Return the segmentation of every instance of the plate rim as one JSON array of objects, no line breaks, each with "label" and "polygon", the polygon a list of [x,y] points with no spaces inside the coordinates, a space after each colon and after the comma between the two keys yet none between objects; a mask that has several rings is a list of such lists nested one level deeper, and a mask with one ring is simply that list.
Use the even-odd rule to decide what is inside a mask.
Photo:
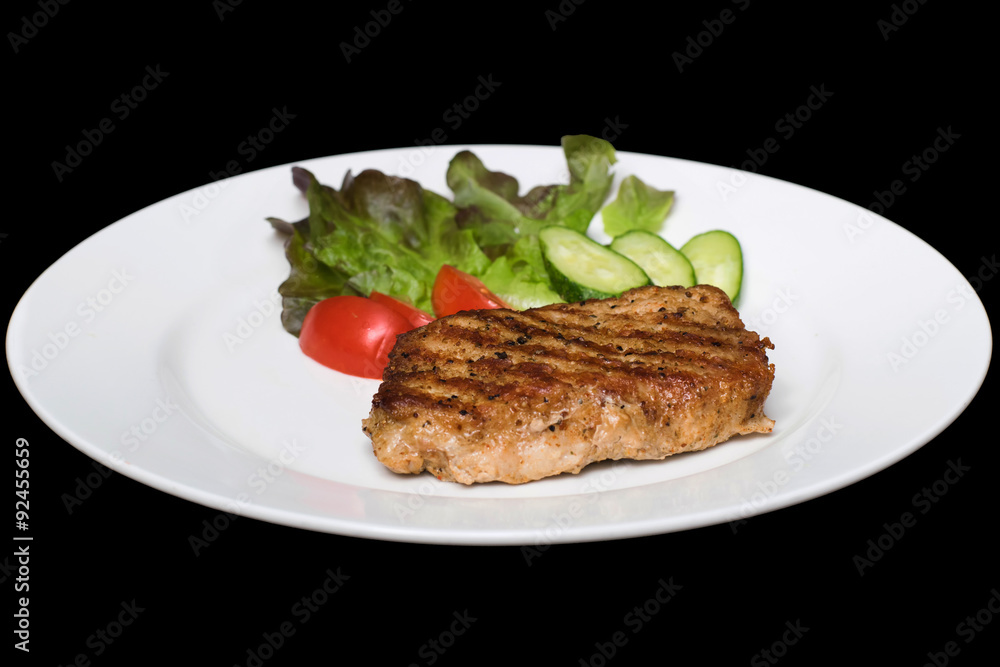
[{"label": "plate rim", "polygon": [[[276,524],[353,537],[411,543],[466,545],[518,545],[539,544],[526,537],[531,532],[537,537],[538,529],[524,528],[523,532],[489,529],[433,529],[428,527],[371,523],[339,516],[320,518],[310,514],[296,514],[287,509],[252,503],[235,511],[231,500],[189,484],[170,479],[163,474],[103,455],[105,451],[85,439],[79,439],[40,402],[14,367],[12,356],[16,324],[26,324],[25,301],[52,270],[95,239],[153,208],[217,183],[331,160],[419,151],[421,146],[377,149],[315,157],[262,168],[204,184],[169,196],[147,205],[94,232],[70,248],[35,277],[15,304],[8,322],[5,346],[9,372],[21,396],[43,423],[65,441],[92,459],[136,481],[179,498],[215,509]],[[992,330],[986,308],[977,293],[975,301],[982,313],[988,335],[985,359],[973,382],[974,386],[960,401],[960,407],[952,413],[941,415],[930,428],[877,459],[849,470],[837,477],[828,477],[790,494],[779,494],[742,519],[767,513],[820,497],[854,484],[892,466],[941,434],[966,410],[978,394],[988,373],[992,355]],[[632,538],[726,523],[738,517],[725,516],[725,508],[710,509],[676,515],[664,515],[579,527],[545,543],[570,543]],[[433,148],[443,150],[540,150],[562,154],[561,146],[522,144],[478,144],[441,144]],[[683,158],[631,151],[616,151],[616,156],[652,158],[726,170],[739,171],[725,166]],[[843,204],[858,206],[851,202],[801,184],[761,174],[753,176],[804,190],[811,196],[821,195]],[[912,237],[944,263],[956,269],[949,259],[918,235],[883,216],[876,216]],[[555,496],[565,500],[582,497],[582,493]],[[492,502],[505,502],[504,498],[476,498]],[[446,502],[452,498],[444,496],[428,500]],[[615,489],[611,494],[629,489]]]}]

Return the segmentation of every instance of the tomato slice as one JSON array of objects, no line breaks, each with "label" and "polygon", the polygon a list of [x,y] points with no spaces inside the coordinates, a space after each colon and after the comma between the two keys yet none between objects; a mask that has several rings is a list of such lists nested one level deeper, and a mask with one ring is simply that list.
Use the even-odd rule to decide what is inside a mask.
[{"label": "tomato slice", "polygon": [[436,315],[442,317],[466,310],[506,308],[510,307],[492,292],[477,278],[448,265],[443,265],[436,277],[432,292],[432,305]]},{"label": "tomato slice", "polygon": [[376,291],[372,291],[369,298],[388,307],[403,316],[415,327],[419,327],[429,323],[435,319],[433,317],[421,310],[407,303],[382,293]]},{"label": "tomato slice", "polygon": [[381,379],[385,368],[388,364],[388,355],[395,343],[398,335],[414,328],[409,320],[385,305],[361,296],[336,296],[321,301],[312,307],[305,316],[299,338],[299,346],[305,354],[323,365],[347,374],[366,378]]}]

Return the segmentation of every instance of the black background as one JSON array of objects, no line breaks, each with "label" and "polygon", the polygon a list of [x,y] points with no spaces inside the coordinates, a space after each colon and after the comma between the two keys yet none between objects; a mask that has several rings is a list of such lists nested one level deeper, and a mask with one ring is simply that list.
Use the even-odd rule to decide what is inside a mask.
[{"label": "black background", "polygon": [[[737,166],[775,132],[775,122],[807,100],[810,87],[824,85],[832,97],[759,170],[867,206],[897,178],[908,186],[884,215],[936,246],[967,277],[995,254],[993,125],[985,119],[993,73],[985,68],[991,20],[957,4],[907,2],[912,15],[886,38],[877,23],[895,12],[889,1],[849,10],[835,4],[706,2],[650,13],[646,5],[588,0],[552,28],[546,10],[558,11],[558,0],[531,6],[409,3],[348,63],[340,49],[384,2],[358,3],[339,9],[245,1],[220,15],[221,3],[152,10],[130,3],[69,3],[33,33],[22,21],[40,11],[38,3],[6,4],[3,30],[31,35],[26,43],[5,44],[7,214],[0,225],[5,315],[39,274],[78,242],[134,211],[201,184],[233,158],[254,169],[332,154],[411,145],[444,125],[442,112],[472,93],[480,74],[502,83],[446,142],[556,145],[563,134],[600,134],[610,118],[622,127],[615,148]],[[758,653],[781,639],[787,621],[810,628],[778,664],[922,664],[952,640],[961,648],[953,664],[983,664],[1000,647],[998,618],[967,643],[956,626],[983,608],[1000,582],[995,547],[995,377],[989,376],[975,401],[944,433],[901,462],[857,484],[807,503],[751,519],[734,533],[729,525],[613,542],[555,546],[528,567],[520,549],[409,545],[314,533],[242,518],[195,558],[187,538],[219,513],[113,474],[69,515],[60,497],[93,471],[92,461],[48,430],[6,380],[3,426],[8,449],[19,436],[31,441],[31,654],[15,651],[16,664],[69,664],[82,652],[96,665],[157,663],[238,666],[284,621],[296,622],[297,631],[266,664],[341,662],[358,650],[373,664],[431,664],[425,644],[447,630],[456,611],[477,619],[436,664],[527,663],[578,665],[621,630],[629,639],[608,664],[688,659],[724,664],[766,664]],[[862,577],[851,560],[912,506],[911,499],[959,459],[972,469]],[[108,115],[110,104],[158,64],[169,76],[75,169],[58,180],[51,165]],[[248,165],[236,147],[268,122],[276,106],[296,115],[287,128]],[[623,618],[670,577],[684,588],[636,634]],[[961,138],[912,184],[901,166],[949,126]],[[351,578],[302,626],[290,608],[322,584],[329,567]],[[680,73],[672,58],[728,7],[736,18]],[[100,656],[87,641],[133,599],[145,610]],[[995,313],[998,280],[984,282],[979,298]],[[13,603],[13,574],[4,574],[3,592]],[[873,285],[865,298],[892,298]]]}]

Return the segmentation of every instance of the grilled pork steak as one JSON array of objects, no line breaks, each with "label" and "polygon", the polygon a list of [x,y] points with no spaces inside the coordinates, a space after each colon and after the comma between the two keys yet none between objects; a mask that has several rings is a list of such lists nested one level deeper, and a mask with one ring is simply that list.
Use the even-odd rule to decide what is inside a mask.
[{"label": "grilled pork steak", "polygon": [[379,461],[398,474],[429,471],[441,479],[467,484],[497,480],[517,484],[567,472],[576,473],[592,462],[608,459],[661,459],[674,453],[701,450],[740,434],[771,431],[774,424],[762,411],[772,384],[774,368],[765,355],[772,342],[746,329],[724,292],[710,285],[687,288],[650,286],[634,289],[617,298],[547,306],[520,312],[503,309],[459,312],[399,336],[368,418],[362,421]]}]

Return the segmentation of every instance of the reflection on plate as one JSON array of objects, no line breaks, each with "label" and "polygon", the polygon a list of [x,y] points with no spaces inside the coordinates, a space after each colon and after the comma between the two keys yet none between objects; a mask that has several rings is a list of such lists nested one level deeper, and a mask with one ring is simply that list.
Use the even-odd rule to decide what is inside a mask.
[{"label": "reflection on plate", "polygon": [[[105,229],[66,254],[31,286],[12,315],[7,341],[9,367],[26,401],[52,429],[91,458],[151,486],[205,505],[282,524],[347,535],[419,542],[470,544],[530,544],[608,539],[680,530],[747,517],[826,494],[883,469],[926,443],[956,418],[979,389],[989,362],[992,338],[984,309],[965,279],[941,255],[901,227],[841,200],[775,179],[748,174],[734,190],[729,168],[634,153],[618,153],[616,180],[634,173],[655,187],[678,191],[664,234],[676,247],[698,232],[725,228],[741,239],[746,265],[739,310],[747,327],[772,338],[776,378],[766,409],[777,425],[773,434],[737,437],[711,449],[655,462],[603,462],[580,472],[516,486],[494,483],[467,487],[422,476],[396,476],[378,463],[360,426],[378,382],[343,376],[306,358],[281,327],[275,289],[288,273],[280,239],[263,219],[270,214],[297,220],[308,208],[291,183],[290,165],[246,174],[159,202]],[[565,162],[560,148],[516,146],[435,147],[411,176],[429,189],[446,194],[445,168],[456,151],[469,147],[490,167],[516,175],[524,187],[564,180]],[[338,156],[299,163],[325,182],[339,182],[346,171],[373,168],[399,174],[413,148]],[[603,242],[599,217],[590,229]]]}]

